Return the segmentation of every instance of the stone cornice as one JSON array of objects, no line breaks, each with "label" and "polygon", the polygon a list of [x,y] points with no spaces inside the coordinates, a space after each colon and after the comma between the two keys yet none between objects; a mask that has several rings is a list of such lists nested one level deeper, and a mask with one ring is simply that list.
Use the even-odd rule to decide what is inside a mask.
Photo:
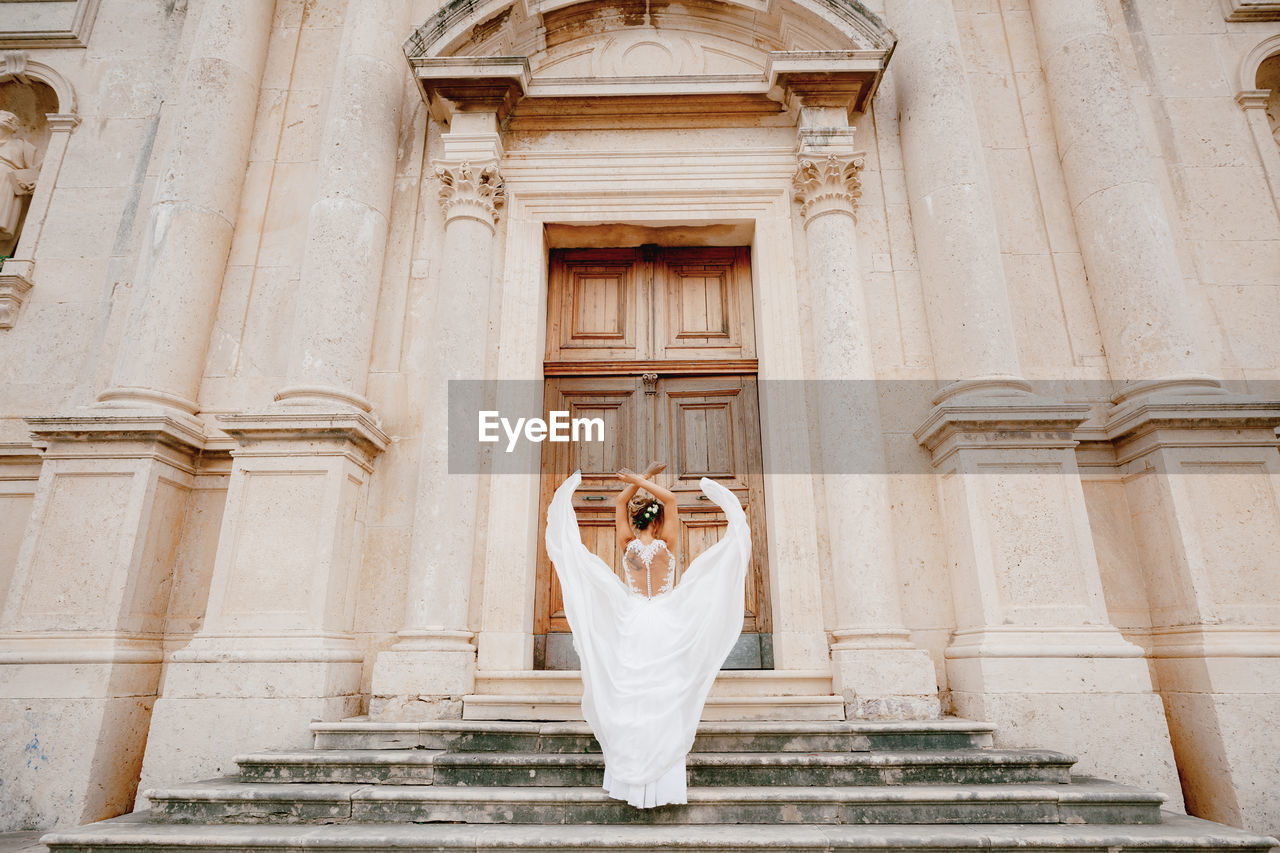
[{"label": "stone cornice", "polygon": [[[306,408],[296,410],[248,412],[220,415],[216,418],[221,429],[236,440],[239,447],[231,452],[233,456],[252,454],[282,455],[281,449],[267,447],[267,442],[275,445],[334,444],[335,452],[347,453],[348,448],[358,451],[355,460],[365,467],[390,444],[390,439],[370,415],[354,411],[328,411]],[[291,455],[293,451],[284,451],[284,455]],[[315,448],[305,451],[312,455]]]},{"label": "stone cornice", "polygon": [[1065,403],[1027,395],[1023,397],[1003,397],[980,400],[946,402],[936,405],[912,436],[933,455],[936,465],[960,447],[991,449],[1007,447],[1072,448],[1077,444],[1072,432],[1089,417],[1092,407],[1086,403]]},{"label": "stone cornice", "polygon": [[1184,430],[1261,429],[1273,430],[1280,425],[1280,401],[1255,400],[1231,395],[1216,395],[1195,399],[1173,399],[1147,398],[1116,407],[1107,418],[1104,428],[1108,439],[1112,441],[1130,440],[1160,429]]},{"label": "stone cornice", "polygon": [[203,425],[197,419],[161,412],[152,413],[138,410],[107,414],[36,417],[25,418],[34,439],[44,442],[137,442],[166,445],[184,452],[202,451],[205,441]]}]

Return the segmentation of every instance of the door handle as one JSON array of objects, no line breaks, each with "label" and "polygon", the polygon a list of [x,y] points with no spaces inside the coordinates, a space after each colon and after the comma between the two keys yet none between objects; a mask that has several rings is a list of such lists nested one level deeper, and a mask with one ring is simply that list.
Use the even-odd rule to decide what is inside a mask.
[{"label": "door handle", "polygon": [[583,496],[582,500],[591,501],[604,501],[606,496],[592,495],[586,495],[588,496]]}]

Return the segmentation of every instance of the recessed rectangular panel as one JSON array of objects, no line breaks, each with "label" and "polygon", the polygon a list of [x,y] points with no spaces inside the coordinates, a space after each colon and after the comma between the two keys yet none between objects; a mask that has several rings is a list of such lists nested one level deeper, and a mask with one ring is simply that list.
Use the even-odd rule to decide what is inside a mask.
[{"label": "recessed rectangular panel", "polygon": [[746,248],[708,248],[667,249],[653,267],[653,312],[657,358],[679,360],[729,360],[755,357],[749,253]]},{"label": "recessed rectangular panel", "polygon": [[724,266],[699,266],[678,266],[673,268],[671,286],[676,323],[673,331],[678,339],[696,338],[700,340],[719,339],[730,341],[729,316],[729,269]]},{"label": "recessed rectangular panel", "polygon": [[604,340],[623,342],[626,337],[626,269],[592,269],[572,270],[571,274],[571,295],[573,311],[573,322],[569,340],[570,344]]},{"label": "recessed rectangular panel", "polygon": [[696,401],[684,401],[677,399],[672,401],[676,423],[676,438],[681,472],[687,476],[720,478],[731,476],[736,468],[734,456],[735,440],[735,418],[730,400]]},{"label": "recessed rectangular panel", "polygon": [[632,249],[606,249],[602,250],[554,250],[551,256],[549,280],[547,360],[552,361],[594,361],[647,358],[648,302],[640,291],[637,252]]}]

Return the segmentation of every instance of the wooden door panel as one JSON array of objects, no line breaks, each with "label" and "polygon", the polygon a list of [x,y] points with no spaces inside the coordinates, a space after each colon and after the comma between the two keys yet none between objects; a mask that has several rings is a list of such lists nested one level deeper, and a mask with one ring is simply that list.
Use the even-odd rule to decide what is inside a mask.
[{"label": "wooden door panel", "polygon": [[713,478],[735,491],[747,489],[747,476],[753,468],[749,453],[750,420],[759,418],[755,403],[754,380],[746,377],[673,377],[659,381],[660,404],[663,408],[658,437],[660,450],[672,462],[681,486],[697,491],[697,480],[704,476]]},{"label": "wooden door panel", "polygon": [[550,277],[550,302],[547,359],[577,361],[642,359],[649,357],[649,326],[647,301],[640,292],[647,282],[641,280],[637,250],[558,250],[553,256]]},{"label": "wooden door panel", "polygon": [[675,377],[658,380],[657,387],[661,414],[654,422],[660,457],[673,461],[669,472],[675,480],[673,488],[680,502],[686,548],[690,559],[722,535],[725,522],[722,513],[708,502],[699,485],[700,477],[708,476],[733,491],[743,504],[753,535],[752,562],[745,581],[744,632],[768,632],[771,624],[768,591],[767,550],[765,545],[758,409],[755,378],[732,376],[728,377]]},{"label": "wooden door panel", "polygon": [[[584,544],[620,574],[622,566],[614,532],[614,498],[622,486],[615,473],[621,467],[635,467],[635,460],[649,443],[651,428],[640,380],[633,376],[595,376],[587,377],[553,377],[546,380],[545,404],[548,410],[570,411],[570,417],[603,417],[606,425],[604,442],[543,442],[541,518],[545,517],[554,490],[575,470],[582,470],[582,484],[573,496]],[[564,617],[559,584],[545,551],[545,543],[540,537],[535,599],[535,633],[570,630]]]},{"label": "wooden door panel", "polygon": [[749,259],[745,248],[691,248],[665,250],[653,270],[655,358],[673,360],[754,358],[753,323],[751,307]]}]

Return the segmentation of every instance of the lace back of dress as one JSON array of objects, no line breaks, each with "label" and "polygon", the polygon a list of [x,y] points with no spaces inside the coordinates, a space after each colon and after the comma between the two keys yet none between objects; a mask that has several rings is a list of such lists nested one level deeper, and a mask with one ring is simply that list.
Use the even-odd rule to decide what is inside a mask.
[{"label": "lace back of dress", "polygon": [[625,573],[628,587],[641,595],[653,597],[671,590],[674,584],[675,574],[675,560],[663,539],[654,539],[647,546],[638,539],[632,539],[627,545],[624,556]]}]

